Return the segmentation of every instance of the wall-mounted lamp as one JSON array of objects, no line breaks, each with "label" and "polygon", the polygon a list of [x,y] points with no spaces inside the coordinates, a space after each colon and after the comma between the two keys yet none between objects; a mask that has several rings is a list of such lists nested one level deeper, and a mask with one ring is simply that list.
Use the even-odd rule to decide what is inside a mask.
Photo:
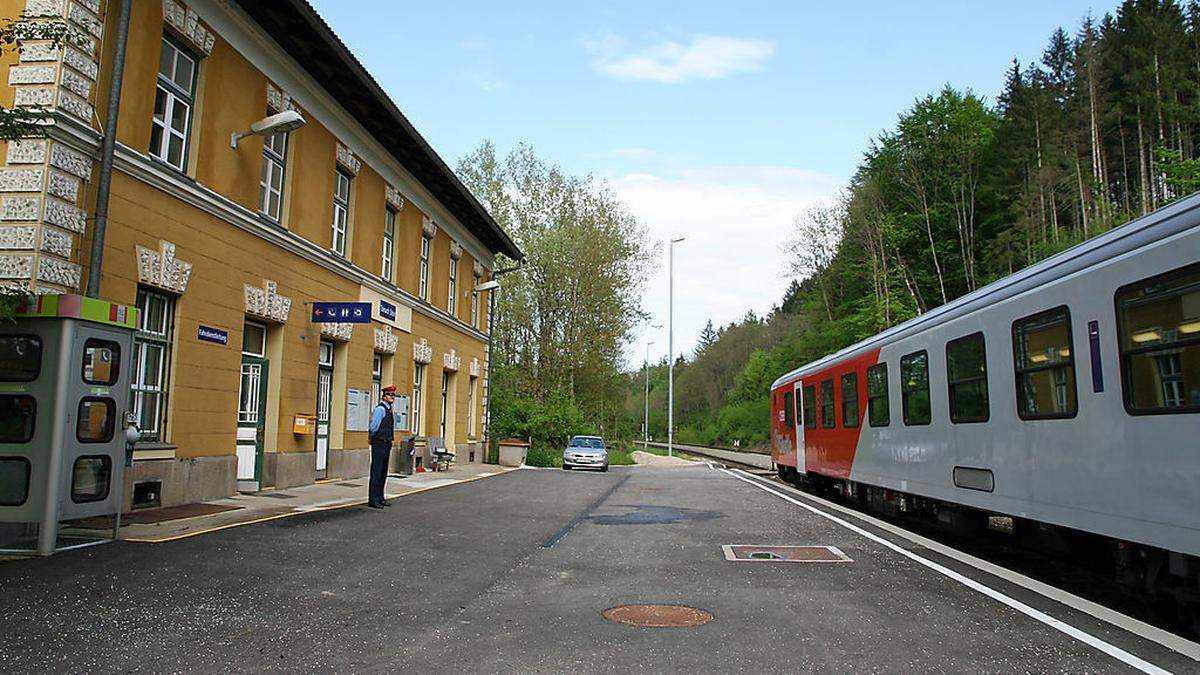
[{"label": "wall-mounted lamp", "polygon": [[298,111],[288,110],[267,117],[252,124],[249,131],[231,134],[231,148],[237,149],[239,139],[251,135],[271,135],[277,133],[285,133],[296,129],[306,124],[305,120]]}]

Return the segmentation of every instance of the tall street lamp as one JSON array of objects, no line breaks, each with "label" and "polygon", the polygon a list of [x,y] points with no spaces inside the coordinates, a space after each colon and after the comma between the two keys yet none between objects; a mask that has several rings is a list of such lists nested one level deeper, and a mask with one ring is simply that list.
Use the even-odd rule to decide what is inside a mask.
[{"label": "tall street lamp", "polygon": [[673,340],[673,255],[674,245],[679,242],[684,241],[684,237],[670,239],[669,254],[669,300],[668,323],[668,357],[669,361],[668,370],[669,377],[668,392],[668,456],[673,456],[673,367],[674,363]]},{"label": "tall street lamp", "polygon": [[493,338],[495,326],[494,320],[496,301],[496,292],[500,287],[500,283],[495,279],[504,274],[525,269],[522,265],[492,271],[491,279],[475,287],[475,293],[489,291],[488,330],[487,359],[486,369],[484,425],[483,432],[485,455],[490,444],[490,422],[493,384]]}]

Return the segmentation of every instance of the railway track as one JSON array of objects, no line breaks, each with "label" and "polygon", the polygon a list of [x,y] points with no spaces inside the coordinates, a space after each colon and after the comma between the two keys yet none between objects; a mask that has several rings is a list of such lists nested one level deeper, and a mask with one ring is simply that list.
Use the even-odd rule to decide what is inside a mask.
[{"label": "railway track", "polygon": [[[774,473],[773,464],[769,455],[758,453],[749,453],[719,448],[710,448],[702,446],[686,445],[677,443],[672,446],[676,451],[690,455],[718,461],[722,463],[756,472],[767,472]],[[635,441],[635,446],[647,445],[653,447],[666,449],[667,443],[652,442],[645,444]]]}]

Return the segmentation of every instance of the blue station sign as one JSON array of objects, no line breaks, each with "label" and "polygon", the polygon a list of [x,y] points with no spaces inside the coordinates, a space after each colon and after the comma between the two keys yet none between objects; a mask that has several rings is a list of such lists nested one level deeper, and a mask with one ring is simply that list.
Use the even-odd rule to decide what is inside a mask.
[{"label": "blue station sign", "polygon": [[224,330],[203,325],[199,325],[197,336],[199,340],[206,341],[222,345],[228,345],[228,332]]},{"label": "blue station sign", "polygon": [[371,309],[371,303],[359,302],[313,302],[312,307],[312,323],[368,323],[372,322]]},{"label": "blue station sign", "polygon": [[382,299],[379,302],[379,315],[383,318],[392,321],[396,321],[396,306]]}]

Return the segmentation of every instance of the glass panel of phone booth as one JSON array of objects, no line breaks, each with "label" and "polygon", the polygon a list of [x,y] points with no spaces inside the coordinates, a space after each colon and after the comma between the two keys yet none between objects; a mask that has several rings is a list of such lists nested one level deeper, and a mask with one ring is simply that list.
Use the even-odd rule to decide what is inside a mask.
[{"label": "glass panel of phone booth", "polygon": [[[66,400],[61,403],[66,415],[66,428],[62,430],[63,450],[60,492],[60,520],[114,513],[121,505],[124,491],[123,480],[126,453],[123,419],[129,405],[131,380],[130,375],[132,332],[81,321],[74,324],[70,357],[78,362],[66,369]],[[99,364],[111,364],[112,372],[104,373]]]}]

